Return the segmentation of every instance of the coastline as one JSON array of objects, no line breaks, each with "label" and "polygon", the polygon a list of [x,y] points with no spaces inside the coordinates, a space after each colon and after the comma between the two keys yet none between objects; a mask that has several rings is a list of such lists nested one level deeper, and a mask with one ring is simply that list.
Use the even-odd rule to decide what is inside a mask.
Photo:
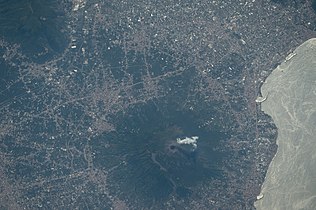
[{"label": "coastline", "polygon": [[262,95],[265,96],[269,93],[269,97],[261,103],[261,107],[264,112],[272,117],[278,129],[278,136],[277,140],[278,150],[270,165],[258,199],[255,203],[256,209],[316,209],[316,165],[314,164],[316,161],[316,127],[315,129],[316,120],[316,37],[301,44],[295,51],[288,55],[284,62],[277,67],[268,77],[265,84],[261,88]]}]

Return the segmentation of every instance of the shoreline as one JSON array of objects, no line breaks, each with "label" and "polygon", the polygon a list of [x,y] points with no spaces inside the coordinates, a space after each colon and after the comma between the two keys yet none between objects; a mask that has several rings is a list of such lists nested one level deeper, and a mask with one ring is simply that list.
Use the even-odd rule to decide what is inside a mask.
[{"label": "shoreline", "polygon": [[316,135],[316,130],[313,126],[316,122],[316,38],[307,40],[286,57],[285,61],[272,71],[261,88],[261,92],[263,96],[270,96],[261,102],[261,107],[262,111],[271,116],[278,129],[278,136],[276,142],[278,149],[269,166],[263,185],[254,206],[258,209],[316,209],[316,181],[315,179],[316,165],[313,167],[316,157],[313,153],[316,153],[316,140],[312,138]]}]

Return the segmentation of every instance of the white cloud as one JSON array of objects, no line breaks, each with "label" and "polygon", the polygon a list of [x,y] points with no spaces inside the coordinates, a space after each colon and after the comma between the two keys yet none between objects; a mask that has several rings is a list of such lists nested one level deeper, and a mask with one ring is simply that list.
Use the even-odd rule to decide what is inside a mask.
[{"label": "white cloud", "polygon": [[180,144],[190,144],[192,145],[194,150],[197,148],[197,141],[199,137],[197,136],[193,136],[190,138],[191,137],[186,137],[182,139],[178,138],[177,139],[177,143]]}]

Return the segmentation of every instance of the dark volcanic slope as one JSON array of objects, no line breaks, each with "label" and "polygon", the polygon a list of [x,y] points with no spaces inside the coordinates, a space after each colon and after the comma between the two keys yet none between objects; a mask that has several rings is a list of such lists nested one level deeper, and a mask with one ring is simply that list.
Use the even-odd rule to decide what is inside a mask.
[{"label": "dark volcanic slope", "polygon": [[[276,151],[275,141],[278,131],[271,119],[260,111],[260,104],[255,103],[261,84],[274,67],[298,45],[316,34],[316,18],[311,1],[261,1],[257,0],[223,1],[200,0],[196,1],[94,1],[74,0],[55,3],[38,1],[18,2],[0,1],[1,58],[0,87],[0,180],[0,209],[131,209],[252,209],[269,164]],[[199,137],[195,143],[178,143],[187,138]]]}]

